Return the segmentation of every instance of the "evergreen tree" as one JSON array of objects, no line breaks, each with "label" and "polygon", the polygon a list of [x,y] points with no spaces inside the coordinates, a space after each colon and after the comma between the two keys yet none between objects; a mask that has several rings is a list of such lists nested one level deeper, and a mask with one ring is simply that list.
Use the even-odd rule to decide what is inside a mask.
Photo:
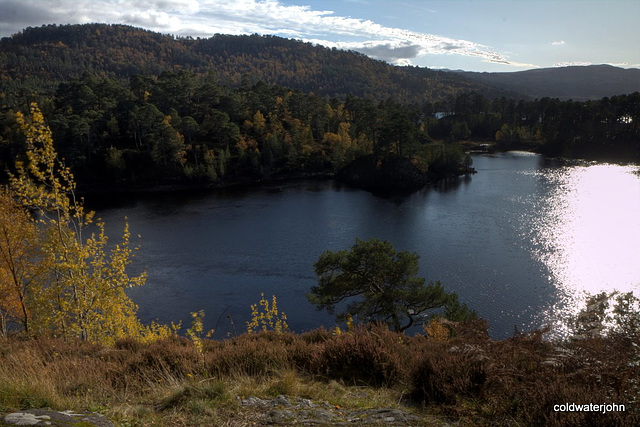
[{"label": "evergreen tree", "polygon": [[318,277],[318,285],[313,287],[307,297],[318,309],[326,309],[332,314],[338,305],[345,310],[336,316],[341,321],[351,317],[366,321],[383,321],[398,332],[405,331],[429,311],[439,308],[446,308],[445,313],[455,314],[456,318],[450,320],[461,320],[475,316],[475,313],[459,303],[455,293],[447,293],[439,282],[425,284],[425,278],[417,277],[418,269],[418,255],[407,251],[396,252],[391,243],[373,238],[366,241],[358,239],[350,250],[332,251],[325,251],[313,266]]}]

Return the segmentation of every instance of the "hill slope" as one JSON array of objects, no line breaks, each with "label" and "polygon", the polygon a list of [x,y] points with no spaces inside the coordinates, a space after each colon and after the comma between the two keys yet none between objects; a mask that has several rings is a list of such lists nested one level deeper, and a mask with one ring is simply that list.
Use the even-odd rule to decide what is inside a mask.
[{"label": "hill slope", "polygon": [[0,90],[5,93],[25,89],[51,91],[61,82],[88,72],[123,78],[138,74],[158,75],[164,71],[189,70],[198,73],[215,73],[222,82],[238,85],[246,78],[252,83],[259,80],[320,95],[343,98],[349,94],[379,100],[391,98],[404,103],[419,102],[437,102],[464,92],[475,91],[490,99],[498,97],[531,99],[547,97],[579,101],[632,93],[640,90],[640,70],[619,68],[606,65],[538,69],[509,73],[483,73],[459,71],[439,71],[417,67],[397,67],[356,52],[338,50],[273,36],[243,36],[217,35],[206,39],[178,38],[124,25],[87,24],[83,25],[51,25],[26,29],[21,33],[0,40]]},{"label": "hill slope", "polygon": [[0,39],[0,63],[5,64],[0,71],[0,77],[5,87],[28,81],[34,87],[51,87],[58,82],[80,76],[85,72],[102,73],[109,76],[125,78],[137,74],[159,74],[164,71],[190,70],[199,73],[215,72],[222,82],[238,85],[248,76],[253,84],[258,80],[322,95],[344,98],[348,94],[382,100],[390,97],[403,103],[444,100],[447,96],[475,90],[488,98],[501,97],[520,97],[516,93],[500,90],[457,74],[415,67],[396,67],[355,52],[337,50],[273,36],[242,36],[216,35],[207,39],[178,38],[123,25],[87,24],[58,26],[52,25],[27,29],[13,37]]},{"label": "hill slope", "polygon": [[478,82],[508,90],[518,91],[531,98],[549,97],[564,100],[584,101],[625,94],[629,94],[640,90],[640,69],[626,69],[605,65],[593,65],[591,66],[573,66],[569,67],[537,69],[511,73],[490,73],[460,72],[460,74]]}]

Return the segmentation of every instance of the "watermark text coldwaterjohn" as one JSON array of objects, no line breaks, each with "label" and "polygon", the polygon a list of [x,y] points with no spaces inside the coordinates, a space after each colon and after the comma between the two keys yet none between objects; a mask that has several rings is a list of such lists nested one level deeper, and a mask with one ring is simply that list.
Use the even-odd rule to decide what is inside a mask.
[{"label": "watermark text coldwaterjohn", "polygon": [[597,404],[591,403],[585,404],[567,403],[562,404],[555,404],[552,409],[556,412],[598,412],[602,413],[615,412],[625,412],[626,408],[624,404],[618,404],[614,403],[608,404]]}]

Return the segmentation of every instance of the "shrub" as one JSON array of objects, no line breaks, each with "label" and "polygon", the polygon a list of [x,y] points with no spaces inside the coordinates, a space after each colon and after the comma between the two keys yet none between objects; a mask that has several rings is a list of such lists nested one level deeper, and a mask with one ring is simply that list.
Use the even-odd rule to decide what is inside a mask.
[{"label": "shrub", "polygon": [[127,381],[128,386],[135,385],[142,387],[154,382],[185,378],[189,374],[202,371],[201,359],[195,347],[187,340],[174,338],[155,342],[144,346],[140,349],[126,352],[126,358],[121,362],[125,367],[122,378],[113,378],[117,382]]},{"label": "shrub", "polygon": [[483,361],[480,355],[473,351],[467,352],[453,352],[442,347],[432,347],[422,357],[415,367],[412,373],[412,394],[414,399],[424,402],[446,403],[455,404],[458,397],[476,397],[480,396],[487,380],[487,375]]},{"label": "shrub", "polygon": [[264,339],[264,333],[259,333],[254,337],[246,335],[227,341],[215,351],[205,353],[205,366],[212,376],[223,375],[246,375],[256,377],[262,377],[281,369],[290,368],[290,359],[286,346],[281,343],[270,343]]},{"label": "shrub", "polygon": [[339,335],[328,341],[321,347],[314,363],[315,372],[327,377],[357,384],[378,385],[392,385],[401,379],[403,370],[402,351],[402,345],[399,345],[399,340],[403,335],[391,332],[385,326],[365,327],[358,327],[354,333],[347,333]]},{"label": "shrub", "polygon": [[331,338],[331,333],[322,327],[317,329],[304,333],[298,336],[305,342],[311,344],[319,343],[323,343],[327,341]]}]

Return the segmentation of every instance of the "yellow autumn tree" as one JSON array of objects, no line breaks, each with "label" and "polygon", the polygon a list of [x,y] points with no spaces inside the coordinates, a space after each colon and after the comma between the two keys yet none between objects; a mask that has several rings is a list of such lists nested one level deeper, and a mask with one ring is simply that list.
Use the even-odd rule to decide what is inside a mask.
[{"label": "yellow autumn tree", "polygon": [[[43,235],[41,247],[42,261],[47,269],[47,282],[34,292],[30,300],[31,323],[30,328],[35,335],[52,333],[66,338],[76,338],[109,344],[124,337],[135,337],[139,338],[169,335],[169,328],[154,324],[145,328],[137,318],[137,307],[126,294],[125,289],[145,284],[146,277],[144,273],[137,276],[129,276],[126,270],[133,257],[128,224],[125,224],[119,244],[109,246],[103,223],[98,220],[94,222],[94,212],[85,210],[81,200],[76,197],[76,185],[72,172],[59,158],[54,148],[52,134],[36,104],[31,104],[30,118],[20,113],[16,117],[26,136],[27,145],[26,162],[16,162],[16,173],[10,175],[10,185],[14,196],[28,209],[33,212]],[[91,226],[91,234],[85,236]]]},{"label": "yellow autumn tree", "polygon": [[38,289],[44,278],[45,271],[39,251],[39,236],[38,231],[29,214],[13,198],[6,188],[0,188],[0,335],[6,335],[8,323],[14,323],[19,324],[28,336],[31,332],[30,323],[31,316],[29,301],[34,289]]}]

